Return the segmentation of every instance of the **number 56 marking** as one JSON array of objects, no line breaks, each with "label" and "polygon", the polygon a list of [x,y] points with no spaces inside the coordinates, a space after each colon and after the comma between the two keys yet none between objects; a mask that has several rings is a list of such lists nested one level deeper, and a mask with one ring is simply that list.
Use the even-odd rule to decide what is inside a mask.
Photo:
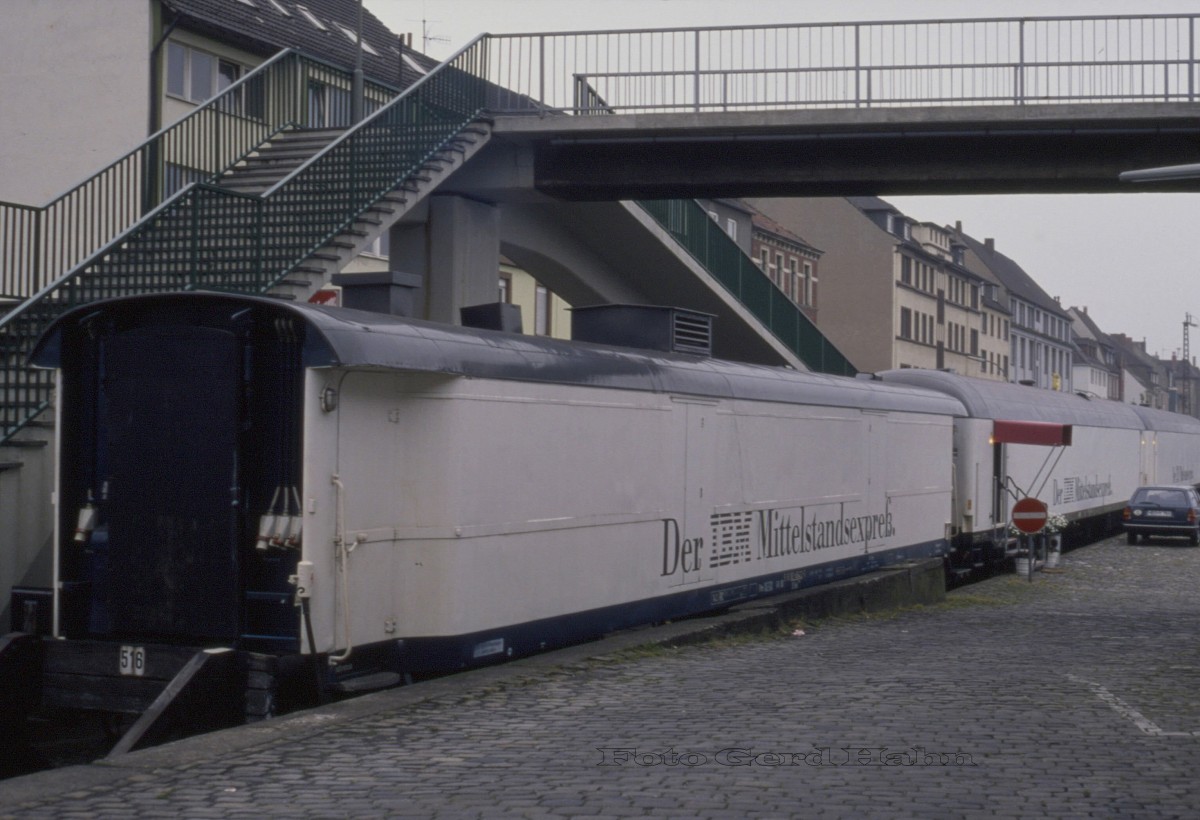
[{"label": "number 56 marking", "polygon": [[145,648],[141,646],[132,646],[126,645],[120,647],[119,660],[119,670],[121,675],[132,676],[143,676],[145,672],[146,658]]}]

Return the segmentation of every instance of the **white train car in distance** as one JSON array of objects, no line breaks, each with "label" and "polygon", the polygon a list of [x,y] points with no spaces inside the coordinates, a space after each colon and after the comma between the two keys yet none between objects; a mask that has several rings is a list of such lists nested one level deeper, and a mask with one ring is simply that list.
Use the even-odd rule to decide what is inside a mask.
[{"label": "white train car in distance", "polygon": [[[993,561],[1006,546],[1006,532],[1012,504],[1019,496],[1033,495],[1047,503],[1049,512],[1094,528],[1097,533],[1113,528],[1133,491],[1144,482],[1194,483],[1200,472],[1200,420],[1177,414],[1020,385],[968,378],[946,372],[906,369],[878,374],[885,383],[918,386],[950,395],[962,402],[967,414],[955,421],[955,492],[953,514],[956,565],[973,566]],[[1061,447],[1024,443],[1003,443],[996,434],[998,420],[1017,428],[1028,423],[1035,434],[1037,427],[1070,426],[1070,445]]]},{"label": "white train car in distance", "polygon": [[1194,486],[1200,483],[1200,420],[1193,417],[1146,407],[1132,406],[1133,411],[1141,418],[1145,428],[1141,442],[1141,484],[1190,484]]}]

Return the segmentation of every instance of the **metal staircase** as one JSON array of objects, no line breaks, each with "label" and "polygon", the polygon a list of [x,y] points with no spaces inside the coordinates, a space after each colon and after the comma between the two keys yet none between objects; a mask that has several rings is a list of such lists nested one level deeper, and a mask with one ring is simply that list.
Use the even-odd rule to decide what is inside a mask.
[{"label": "metal staircase", "polygon": [[486,99],[485,82],[449,61],[403,92],[369,83],[366,94],[369,116],[353,127],[335,110],[333,127],[309,128],[308,101],[314,84],[344,91],[352,85],[349,73],[289,50],[276,56],[192,114],[43,209],[0,202],[0,242],[27,250],[0,256],[0,294],[23,299],[0,318],[0,446],[9,441],[51,404],[52,375],[24,365],[36,339],[55,317],[77,305],[113,296],[186,289],[265,293],[300,299],[363,249],[486,142],[491,130],[479,117]]}]

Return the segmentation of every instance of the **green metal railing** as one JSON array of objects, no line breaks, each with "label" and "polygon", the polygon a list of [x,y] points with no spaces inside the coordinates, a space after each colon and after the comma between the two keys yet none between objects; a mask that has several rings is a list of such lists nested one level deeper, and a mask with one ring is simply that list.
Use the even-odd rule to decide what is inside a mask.
[{"label": "green metal railing", "polygon": [[[777,338],[812,370],[837,375],[852,376],[857,372],[844,355],[833,346],[793,301],[747,256],[736,242],[717,226],[704,209],[695,200],[648,200],[636,202],[650,215]],[[591,86],[577,78],[574,92],[576,100],[585,101],[578,113],[600,115],[613,112]]]},{"label": "green metal railing", "polygon": [[854,376],[857,371],[851,364],[803,313],[708,215],[695,200],[655,200],[638,202],[657,222],[782,342],[813,370],[836,375]]}]

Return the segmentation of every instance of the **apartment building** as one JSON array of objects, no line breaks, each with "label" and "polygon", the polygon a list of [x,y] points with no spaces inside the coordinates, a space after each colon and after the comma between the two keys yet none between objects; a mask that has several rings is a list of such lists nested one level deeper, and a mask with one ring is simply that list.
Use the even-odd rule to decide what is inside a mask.
[{"label": "apartment building", "polygon": [[1010,315],[1010,357],[1009,380],[1046,389],[1073,392],[1073,359],[1074,349],[1071,333],[1071,317],[1056,299],[1051,298],[1023,268],[1010,258],[996,250],[994,239],[989,238],[980,242],[962,231],[959,223],[955,228],[955,235],[965,246],[964,263],[968,269],[998,282],[1007,296]]},{"label": "apartment building", "polygon": [[905,367],[945,369],[982,378],[1003,379],[1007,366],[1006,336],[1009,316],[1000,302],[987,298],[988,279],[962,265],[962,249],[950,230],[912,220],[884,200],[874,197],[845,198],[749,199],[749,204],[779,225],[821,249],[819,329],[863,371],[873,371]]}]

